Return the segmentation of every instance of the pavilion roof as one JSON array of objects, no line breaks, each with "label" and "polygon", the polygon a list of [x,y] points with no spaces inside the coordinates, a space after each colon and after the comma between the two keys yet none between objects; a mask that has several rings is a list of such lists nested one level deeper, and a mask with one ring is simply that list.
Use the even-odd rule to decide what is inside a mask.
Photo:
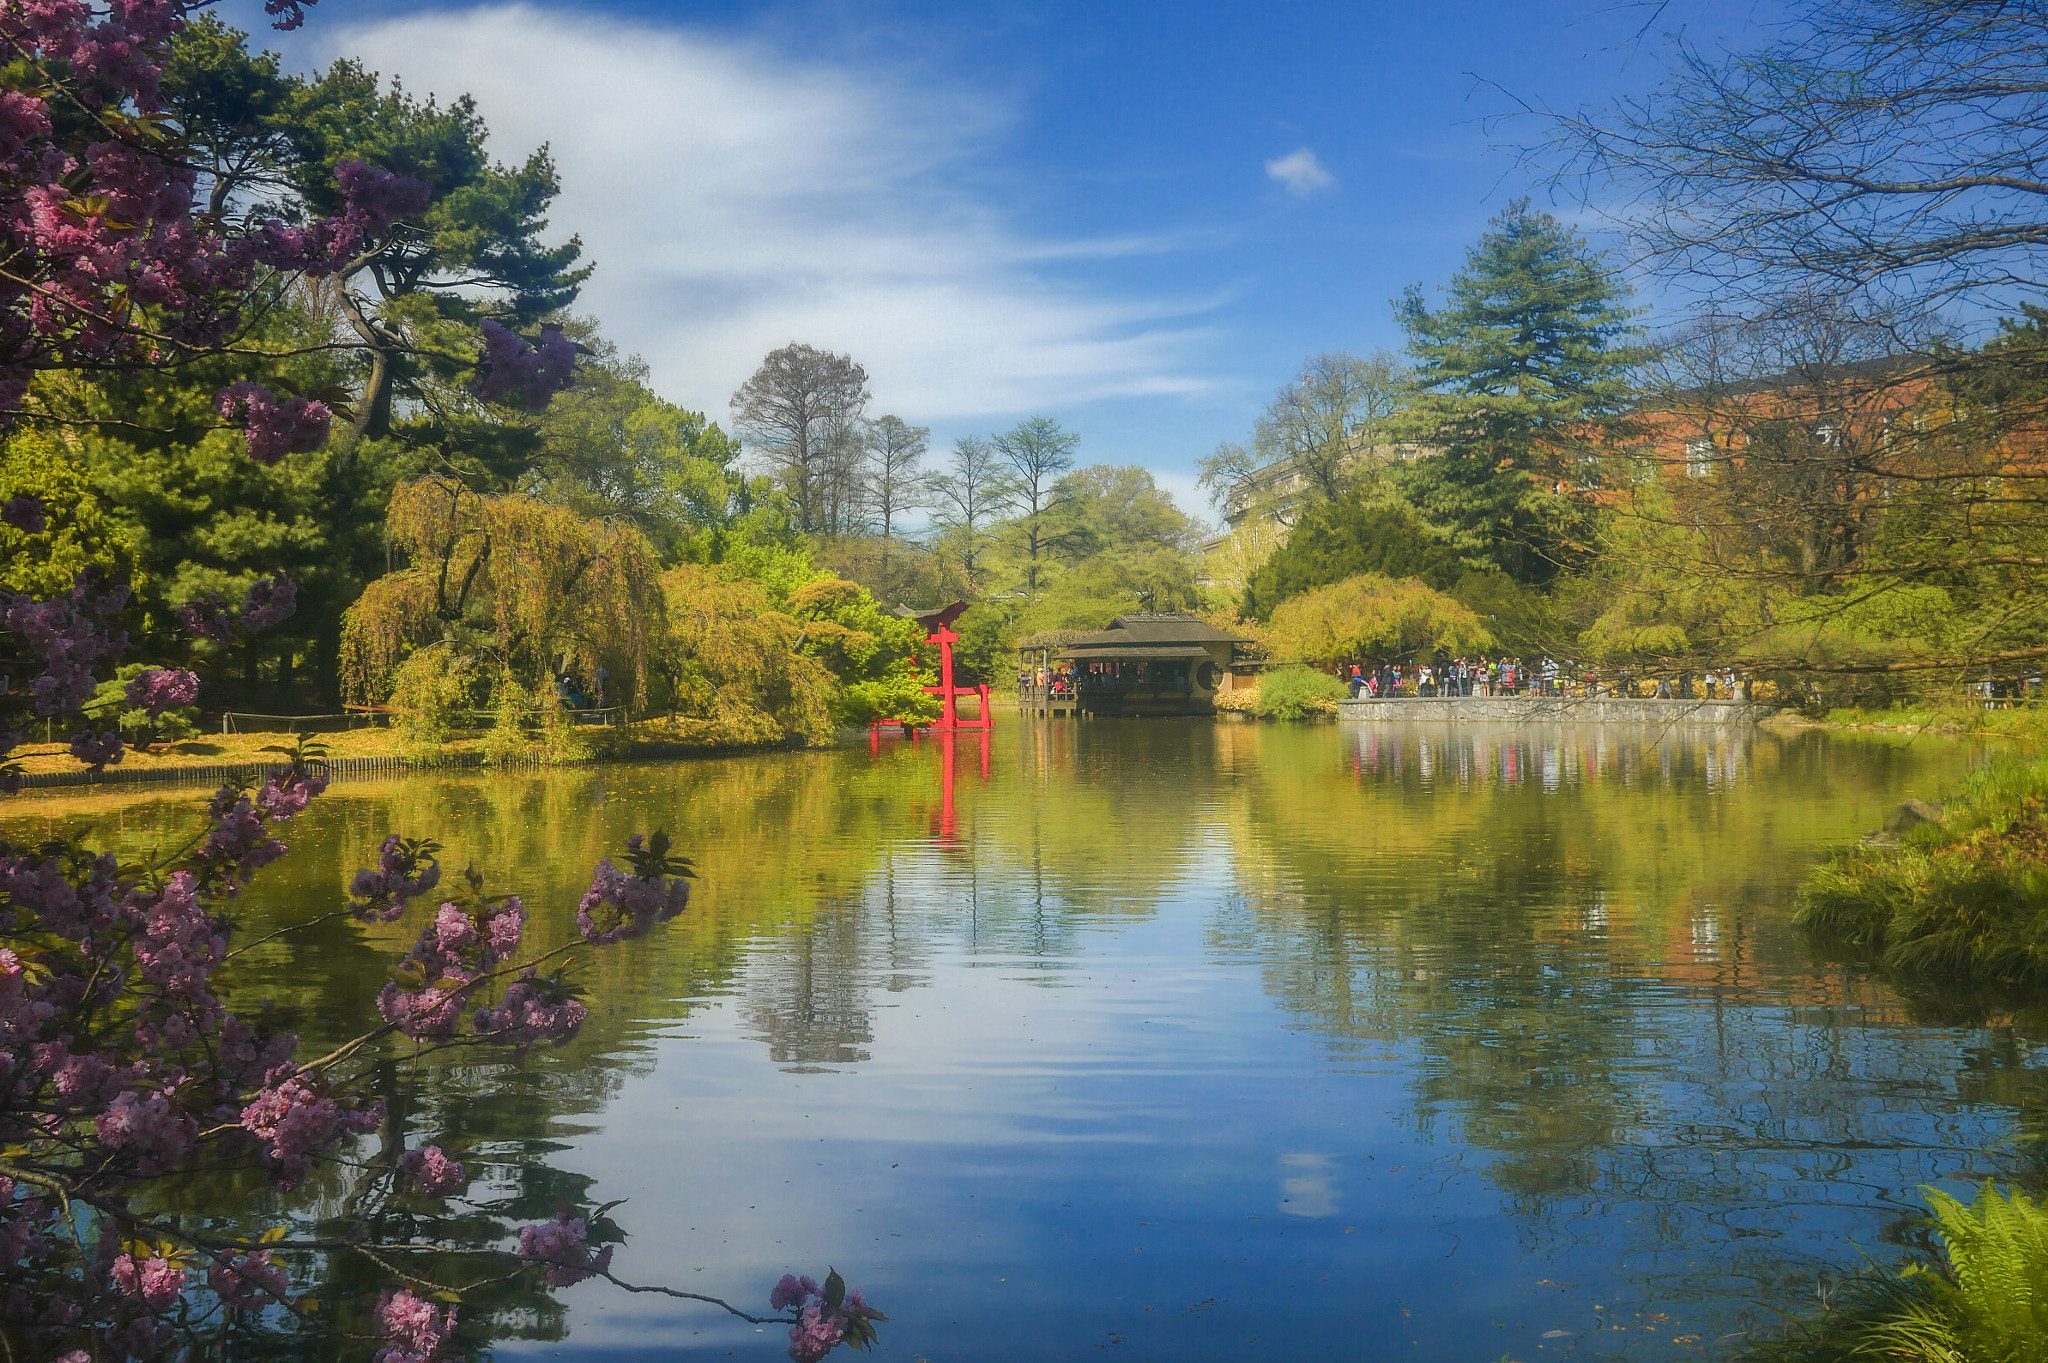
[{"label": "pavilion roof", "polygon": [[1085,634],[1070,641],[1070,647],[1095,650],[1136,645],[1246,643],[1251,641],[1216,628],[1192,613],[1173,613],[1122,614],[1113,620],[1109,628]]},{"label": "pavilion roof", "polygon": [[1063,650],[1059,655],[1062,659],[1078,661],[1099,660],[1164,659],[1196,659],[1209,657],[1207,649],[1199,644],[1138,644],[1120,643],[1115,645],[1095,646],[1076,645]]}]

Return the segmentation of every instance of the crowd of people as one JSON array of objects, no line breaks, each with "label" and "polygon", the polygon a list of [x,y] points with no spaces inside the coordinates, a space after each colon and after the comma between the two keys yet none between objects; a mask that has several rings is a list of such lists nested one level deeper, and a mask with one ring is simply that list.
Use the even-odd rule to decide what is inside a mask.
[{"label": "crowd of people", "polygon": [[1411,697],[1432,698],[1535,696],[1638,696],[1649,694],[1665,699],[1743,699],[1746,685],[1732,670],[1645,681],[1602,678],[1596,670],[1577,671],[1548,656],[1529,662],[1514,656],[1452,658],[1441,654],[1429,662],[1354,662],[1338,668],[1354,699]]}]

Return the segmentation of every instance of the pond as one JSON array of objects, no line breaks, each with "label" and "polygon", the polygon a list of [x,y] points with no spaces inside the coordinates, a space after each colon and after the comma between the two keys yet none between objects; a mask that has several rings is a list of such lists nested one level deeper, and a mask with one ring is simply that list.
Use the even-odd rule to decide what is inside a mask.
[{"label": "pond", "polygon": [[[1775,732],[1268,726],[1172,720],[1019,722],[1005,714],[993,736],[721,759],[338,785],[292,828],[293,847],[242,912],[250,935],[332,904],[387,831],[440,837],[446,863],[526,895],[541,940],[562,941],[592,865],[632,832],[665,827],[698,861],[693,910],[653,938],[600,954],[586,973],[596,1014],[576,1043],[520,1063],[438,1058],[408,1097],[419,1129],[472,1153],[539,1159],[537,1175],[478,1189],[545,1216],[551,1197],[621,1198],[622,1274],[762,1306],[776,1276],[836,1266],[890,1315],[880,1357],[912,1359],[1669,1359],[1714,1356],[1808,1297],[1817,1271],[1891,1256],[1918,1186],[2025,1168],[2022,1116],[2039,1105],[2048,1052],[2015,1029],[1936,1026],[1850,966],[1821,958],[1790,924],[1791,888],[1816,850],[1869,829],[1904,795],[1939,796],[1982,754],[1957,742]],[[569,1359],[779,1358],[781,1333],[597,1283],[504,1314],[498,1354]],[[243,960],[235,990],[290,1006],[312,1042],[349,1036],[416,927],[340,921],[270,943]],[[141,849],[190,827],[195,795],[14,805],[0,837],[90,822],[106,841]]]}]

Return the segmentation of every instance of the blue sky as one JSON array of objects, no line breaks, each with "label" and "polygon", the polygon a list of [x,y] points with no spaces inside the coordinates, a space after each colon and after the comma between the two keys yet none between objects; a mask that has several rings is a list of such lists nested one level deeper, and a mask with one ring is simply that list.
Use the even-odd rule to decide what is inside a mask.
[{"label": "blue sky", "polygon": [[272,42],[302,67],[348,52],[419,90],[475,95],[506,157],[549,141],[565,182],[555,222],[583,235],[599,268],[582,303],[625,348],[646,356],[663,395],[726,421],[726,399],[767,350],[794,339],[851,353],[870,369],[877,408],[935,428],[935,445],[1045,411],[1081,433],[1083,461],[1144,464],[1196,510],[1191,467],[1220,440],[1237,438],[1308,353],[1400,346],[1388,304],[1409,283],[1440,284],[1494,212],[1539,184],[1508,148],[1536,130],[1494,121],[1519,99],[1564,108],[1653,84],[1672,29],[1706,45],[1756,43],[1777,6],[1690,0],[1654,7],[1599,0],[1510,3],[1119,3],[1115,0],[1033,0],[1029,3],[600,3],[448,4],[326,0],[303,33]]}]

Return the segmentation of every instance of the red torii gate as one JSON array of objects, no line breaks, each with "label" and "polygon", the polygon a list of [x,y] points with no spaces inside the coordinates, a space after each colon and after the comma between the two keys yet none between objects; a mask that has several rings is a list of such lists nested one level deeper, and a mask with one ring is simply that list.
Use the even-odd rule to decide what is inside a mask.
[{"label": "red torii gate", "polygon": [[[942,713],[940,719],[924,727],[945,732],[992,730],[992,712],[989,687],[986,681],[971,687],[957,685],[954,677],[952,647],[960,638],[949,626],[968,608],[968,601],[956,601],[935,611],[918,612],[899,606],[895,614],[914,620],[927,631],[927,642],[936,643],[940,649],[939,685],[922,688],[928,693],[941,697]],[[957,712],[957,698],[974,695],[979,701],[978,719],[972,722],[961,722]],[[904,724],[899,720],[877,721],[873,727],[878,734],[882,724]]]}]

